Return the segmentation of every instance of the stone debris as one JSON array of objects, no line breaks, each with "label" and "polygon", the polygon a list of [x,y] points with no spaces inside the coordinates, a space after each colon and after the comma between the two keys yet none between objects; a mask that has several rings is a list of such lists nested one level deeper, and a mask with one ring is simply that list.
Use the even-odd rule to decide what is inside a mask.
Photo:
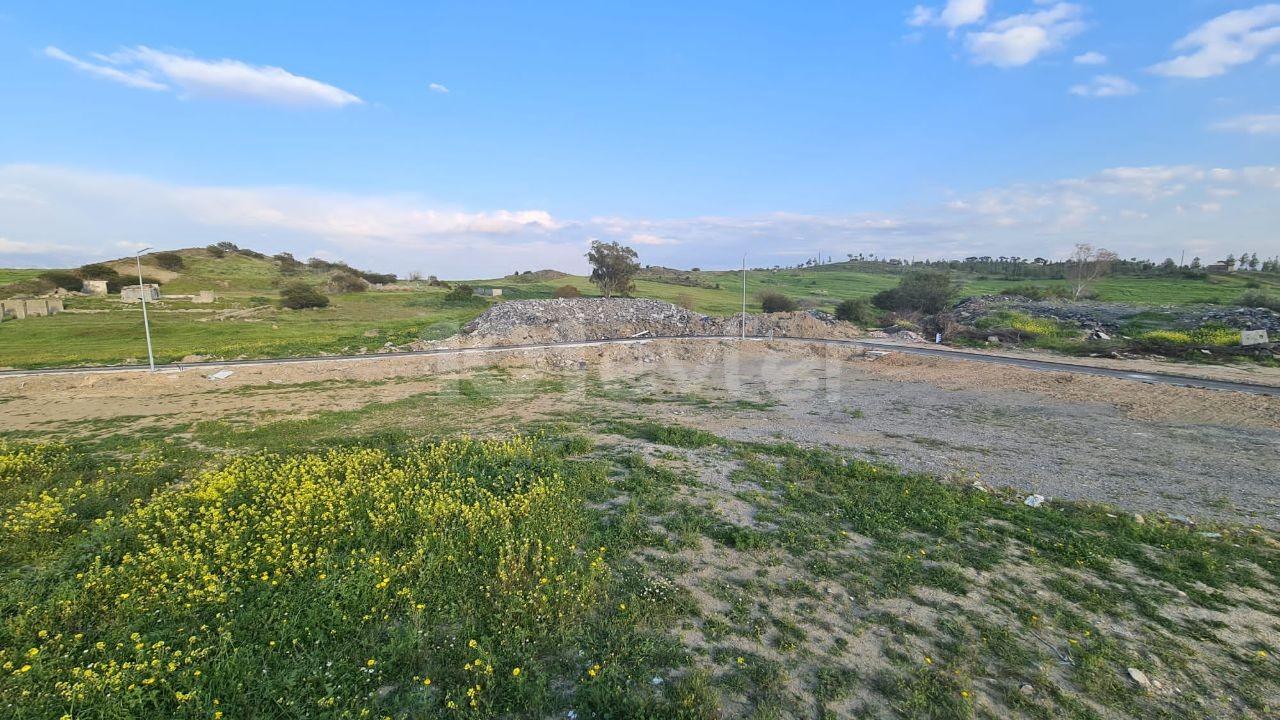
[{"label": "stone debris", "polygon": [[1151,689],[1151,683],[1143,671],[1137,668],[1129,667],[1127,671],[1128,676],[1140,687],[1144,689]]},{"label": "stone debris", "polygon": [[1047,499],[1043,496],[1038,494],[1031,494],[1024,500],[1024,504],[1029,507],[1036,508],[1040,507]]},{"label": "stone debris", "polygon": [[[452,345],[477,346],[561,342],[642,337],[668,337],[701,336],[734,337],[742,333],[742,315],[712,317],[658,300],[621,298],[574,298],[512,301],[495,305],[463,328],[463,334],[444,342]],[[819,310],[760,315],[747,314],[746,335],[754,337],[778,337],[851,338],[863,335],[858,328]]]},{"label": "stone debris", "polygon": [[1094,339],[1106,340],[1119,334],[1119,329],[1137,314],[1154,313],[1168,316],[1170,326],[1185,329],[1192,329],[1211,323],[1239,329],[1266,330],[1273,334],[1280,332],[1280,313],[1265,308],[1227,307],[1216,305],[1146,305],[1085,301],[1049,300],[1037,301],[1014,295],[989,295],[966,299],[955,306],[952,312],[955,320],[969,326],[979,319],[999,310],[1009,310],[1078,325]]}]

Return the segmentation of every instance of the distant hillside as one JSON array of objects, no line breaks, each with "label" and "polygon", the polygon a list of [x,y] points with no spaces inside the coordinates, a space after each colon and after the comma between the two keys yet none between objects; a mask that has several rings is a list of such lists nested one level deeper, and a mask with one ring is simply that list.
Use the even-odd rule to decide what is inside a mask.
[{"label": "distant hillside", "polygon": [[[208,289],[223,295],[251,296],[256,295],[274,295],[282,284],[295,278],[319,284],[331,282],[335,274],[359,278],[368,283],[396,282],[395,275],[374,273],[357,269],[340,262],[331,262],[313,258],[304,262],[287,253],[270,256],[225,242],[218,246],[152,252],[141,257],[143,279],[160,283],[164,292],[170,294],[186,294]],[[87,266],[50,271],[34,270],[0,270],[0,289],[0,297],[16,294],[35,294],[52,291],[58,284],[71,284],[56,275],[97,275]],[[120,276],[113,284],[136,283],[138,269],[135,257],[125,257],[93,264],[113,271]]]}]

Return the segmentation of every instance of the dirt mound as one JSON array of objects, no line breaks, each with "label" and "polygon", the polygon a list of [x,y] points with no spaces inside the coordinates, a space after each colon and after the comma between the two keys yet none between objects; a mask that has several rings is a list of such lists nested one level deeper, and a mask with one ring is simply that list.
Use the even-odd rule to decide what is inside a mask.
[{"label": "dirt mound", "polygon": [[[512,301],[496,305],[463,328],[463,334],[446,341],[450,345],[480,346],[625,338],[637,336],[733,336],[741,333],[742,315],[720,318],[703,315],[666,302],[646,299],[620,299],[577,298],[565,299]],[[747,315],[746,329],[747,335],[764,336],[771,332],[776,336],[829,338],[857,337],[860,333],[856,327],[836,320],[826,313],[812,312]]]}]

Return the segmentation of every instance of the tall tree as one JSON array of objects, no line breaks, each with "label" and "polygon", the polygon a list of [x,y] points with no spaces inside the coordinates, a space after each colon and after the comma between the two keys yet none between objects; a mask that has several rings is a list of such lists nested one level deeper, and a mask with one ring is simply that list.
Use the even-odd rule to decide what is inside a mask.
[{"label": "tall tree", "polygon": [[634,249],[621,245],[617,242],[605,243],[593,239],[590,251],[585,255],[593,268],[590,279],[607,299],[617,295],[627,296],[634,288],[632,280],[639,269],[638,256]]},{"label": "tall tree", "polygon": [[1079,300],[1092,283],[1110,271],[1111,264],[1119,257],[1114,253],[1108,250],[1100,248],[1095,249],[1091,244],[1077,244],[1075,250],[1067,261],[1067,275],[1072,287],[1073,300]]}]

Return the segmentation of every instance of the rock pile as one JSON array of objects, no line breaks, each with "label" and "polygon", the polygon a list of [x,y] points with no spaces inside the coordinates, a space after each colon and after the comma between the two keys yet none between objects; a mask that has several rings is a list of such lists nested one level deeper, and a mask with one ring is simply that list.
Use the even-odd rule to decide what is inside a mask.
[{"label": "rock pile", "polygon": [[1093,334],[1103,333],[1114,336],[1134,316],[1145,313],[1155,313],[1167,316],[1170,326],[1190,329],[1213,323],[1239,329],[1268,330],[1270,334],[1280,333],[1280,314],[1265,308],[1226,307],[1215,305],[1172,305],[1150,306],[1095,302],[1036,301],[1020,296],[996,295],[970,298],[958,304],[952,312],[956,320],[965,324],[972,324],[978,319],[998,310],[1010,310],[1076,324]]},{"label": "rock pile", "polygon": [[[449,344],[475,346],[577,341],[586,340],[626,338],[638,336],[735,336],[741,332],[742,314],[724,318],[706,316],[669,303],[646,299],[626,299],[574,298],[563,299],[511,301],[495,305],[478,318],[463,327],[463,334],[450,339]],[[779,337],[846,338],[861,335],[856,327],[836,320],[828,314],[816,311],[747,316],[746,331],[749,336],[767,336],[770,332]]]}]

